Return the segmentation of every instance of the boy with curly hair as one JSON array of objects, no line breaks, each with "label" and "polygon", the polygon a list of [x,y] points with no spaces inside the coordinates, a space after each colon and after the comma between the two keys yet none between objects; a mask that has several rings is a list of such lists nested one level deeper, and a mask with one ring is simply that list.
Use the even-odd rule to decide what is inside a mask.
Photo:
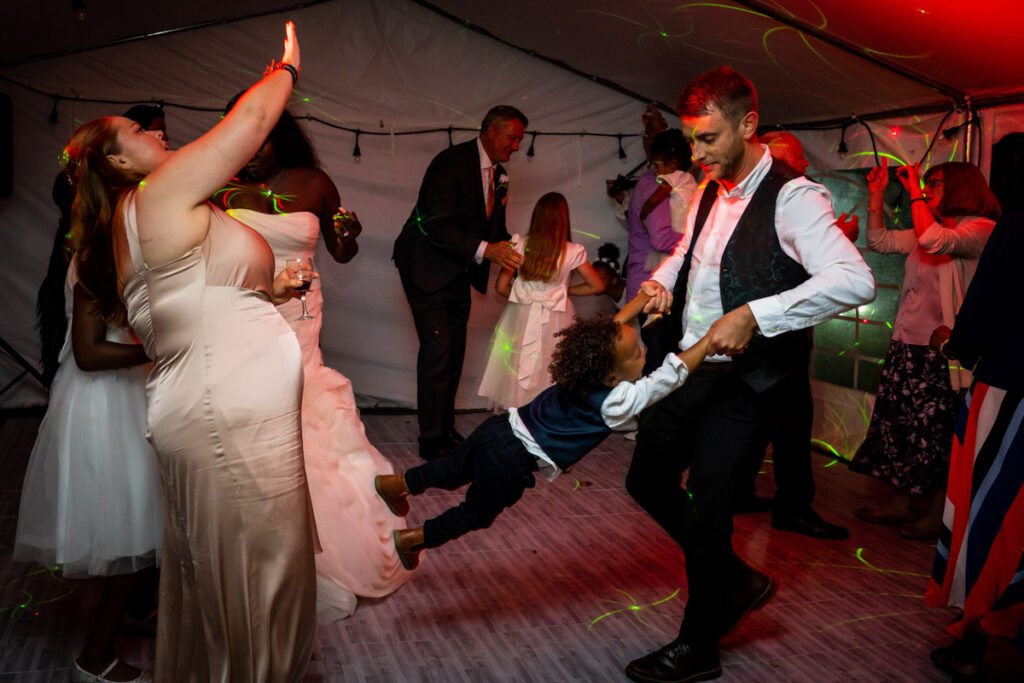
[{"label": "boy with curly hair", "polygon": [[419,553],[423,548],[435,548],[468,532],[489,527],[502,510],[516,504],[526,489],[535,486],[535,471],[552,480],[601,443],[613,431],[635,430],[637,414],[682,385],[707,354],[707,337],[682,352],[667,355],[662,365],[646,377],[641,377],[646,355],[634,328],[629,324],[649,298],[641,293],[613,318],[579,319],[563,331],[549,368],[555,383],[525,405],[487,419],[446,458],[431,461],[398,474],[376,476],[374,487],[393,513],[401,517],[409,512],[408,495],[418,495],[430,488],[453,490],[469,483],[464,502],[417,527],[394,531],[394,542],[404,568],[412,570],[418,565]]}]

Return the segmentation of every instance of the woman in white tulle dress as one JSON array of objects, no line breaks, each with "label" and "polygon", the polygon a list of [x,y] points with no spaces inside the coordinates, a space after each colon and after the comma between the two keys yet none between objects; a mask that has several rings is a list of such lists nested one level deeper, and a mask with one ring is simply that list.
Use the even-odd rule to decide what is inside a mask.
[{"label": "woman in white tulle dress", "polygon": [[76,260],[72,260],[64,286],[69,328],[59,359],[60,365],[50,389],[48,410],[41,424],[24,479],[13,559],[38,562],[49,568],[59,564],[65,578],[103,577],[98,603],[90,616],[90,627],[82,652],[71,667],[70,680],[149,681],[149,674],[118,661],[114,651],[115,638],[129,600],[148,584],[155,588],[154,575],[141,571],[156,566],[163,530],[163,502],[156,456],[145,437],[147,357],[127,325],[104,322],[105,312],[78,281]]},{"label": "woman in white tulle dress", "polygon": [[[552,192],[541,197],[534,208],[527,236],[512,235],[512,245],[525,259],[518,272],[503,268],[497,279],[494,290],[510,299],[496,326],[478,394],[491,399],[500,408],[523,406],[552,383],[548,369],[556,343],[555,334],[572,324],[574,309],[569,297],[603,293],[605,285],[588,261],[585,247],[571,241],[568,201],[561,194]],[[574,271],[583,277],[583,283],[569,286],[568,281]]]},{"label": "woman in white tulle dress", "polygon": [[[321,290],[317,284],[306,295],[306,308],[311,319],[301,320],[302,304],[294,299],[277,308],[296,334],[301,346],[305,379],[302,404],[303,449],[309,490],[323,552],[316,556],[318,622],[325,624],[350,616],[355,611],[358,597],[382,597],[396,591],[411,575],[400,566],[392,540],[392,531],[406,526],[402,519],[392,515],[371,487],[375,476],[394,472],[391,463],[367,440],[349,379],[323,364],[319,343],[323,315]],[[339,264],[349,262],[358,252],[357,238],[362,229],[355,214],[340,209],[338,191],[331,179],[319,168],[313,148],[293,117],[286,110],[268,139],[234,184],[215,197],[234,218],[259,232],[271,246],[279,271],[288,259],[312,257],[320,235],[331,255]]]}]

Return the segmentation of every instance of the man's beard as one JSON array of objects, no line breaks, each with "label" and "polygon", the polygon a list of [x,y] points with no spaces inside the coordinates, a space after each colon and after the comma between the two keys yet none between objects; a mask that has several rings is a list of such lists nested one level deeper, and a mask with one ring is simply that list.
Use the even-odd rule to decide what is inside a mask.
[{"label": "man's beard", "polygon": [[719,165],[719,180],[723,180],[730,181],[737,177],[741,168],[744,156],[745,146],[742,138],[737,135],[735,144],[728,152]]}]

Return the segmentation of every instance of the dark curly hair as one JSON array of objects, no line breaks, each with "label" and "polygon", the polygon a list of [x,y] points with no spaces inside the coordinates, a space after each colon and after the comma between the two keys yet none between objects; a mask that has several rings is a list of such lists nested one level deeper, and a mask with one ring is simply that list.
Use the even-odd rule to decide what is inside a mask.
[{"label": "dark curly hair", "polygon": [[588,391],[600,386],[613,374],[616,363],[615,345],[621,335],[621,324],[609,317],[602,316],[594,319],[576,319],[572,325],[555,335],[563,338],[557,344],[549,368],[553,380],[562,390],[575,397],[582,397]]}]

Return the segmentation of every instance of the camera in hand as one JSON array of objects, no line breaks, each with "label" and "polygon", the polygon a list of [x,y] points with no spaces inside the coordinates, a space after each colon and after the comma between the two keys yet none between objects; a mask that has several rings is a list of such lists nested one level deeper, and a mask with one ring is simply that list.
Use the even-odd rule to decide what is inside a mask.
[{"label": "camera in hand", "polygon": [[607,192],[610,197],[620,193],[626,192],[633,189],[637,183],[638,179],[634,177],[627,177],[620,174],[608,185]]}]

